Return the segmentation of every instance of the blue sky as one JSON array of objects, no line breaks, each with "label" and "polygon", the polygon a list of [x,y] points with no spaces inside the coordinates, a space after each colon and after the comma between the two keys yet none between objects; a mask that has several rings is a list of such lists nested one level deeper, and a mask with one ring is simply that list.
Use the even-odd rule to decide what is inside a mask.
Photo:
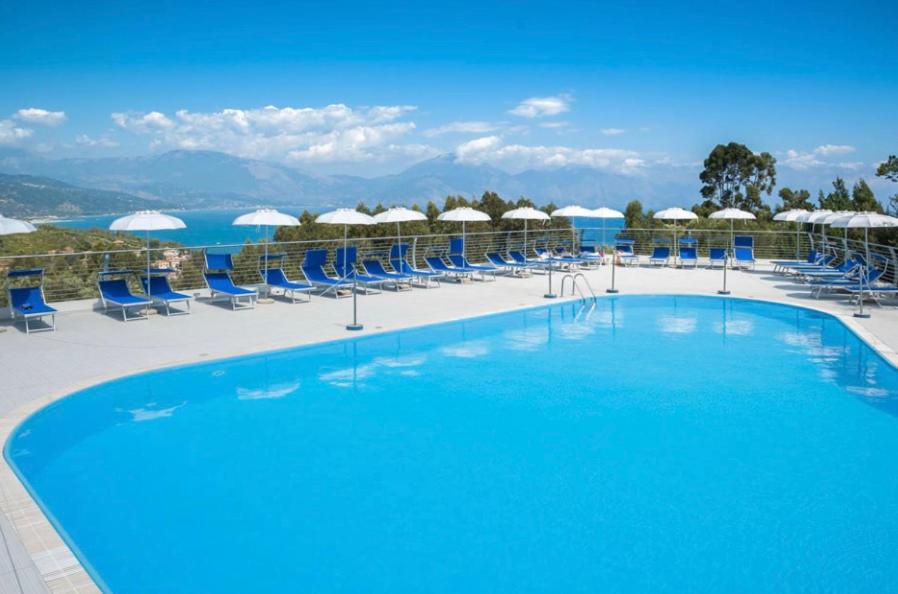
[{"label": "blue sky", "polygon": [[898,151],[898,36],[898,12],[884,2],[762,2],[518,3],[489,2],[423,4],[202,2],[188,4],[158,1],[151,3],[3,3],[0,7],[4,92],[0,94],[0,143],[53,156],[133,155],[179,148],[205,148],[288,163],[309,171],[381,174],[443,152],[510,170],[580,164],[629,175],[648,175],[669,167],[694,168],[716,143],[733,140],[776,154],[782,170],[798,176],[871,176],[876,162]]}]

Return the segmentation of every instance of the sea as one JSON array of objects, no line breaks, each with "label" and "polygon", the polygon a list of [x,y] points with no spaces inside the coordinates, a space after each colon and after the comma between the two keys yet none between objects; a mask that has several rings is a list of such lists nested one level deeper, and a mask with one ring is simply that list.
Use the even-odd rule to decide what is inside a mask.
[{"label": "sea", "polygon": [[[248,241],[257,242],[265,238],[265,228],[234,226],[232,223],[235,218],[252,210],[244,208],[220,209],[173,211],[167,212],[185,221],[186,228],[172,231],[156,231],[152,233],[152,238],[164,241],[173,241],[190,246],[240,245]],[[56,226],[80,229],[108,229],[111,222],[122,215],[102,215],[51,221]],[[579,229],[584,229],[583,241],[601,243],[603,233],[601,220],[593,219],[574,219],[575,226]],[[612,242],[624,225],[623,219],[607,219],[605,223],[606,242]],[[284,212],[296,215],[302,212],[303,207],[291,208],[279,208]]]}]

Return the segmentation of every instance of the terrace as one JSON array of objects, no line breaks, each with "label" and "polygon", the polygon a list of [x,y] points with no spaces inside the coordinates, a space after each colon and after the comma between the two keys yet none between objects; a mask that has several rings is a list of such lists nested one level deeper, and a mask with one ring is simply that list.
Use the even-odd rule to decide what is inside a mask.
[{"label": "terrace", "polygon": [[[1,335],[5,387],[0,403],[3,440],[27,415],[77,389],[131,373],[175,365],[272,350],[343,338],[349,335],[344,327],[352,318],[352,300],[316,296],[308,304],[292,304],[279,300],[240,313],[209,301],[199,274],[202,248],[164,249],[150,257],[180,268],[175,287],[197,296],[192,315],[175,317],[152,315],[149,320],[123,323],[120,318],[100,313],[89,284],[72,283],[73,273],[93,278],[100,267],[140,266],[147,253],[128,252],[36,255],[20,258],[0,258],[0,268],[45,267],[47,297],[60,311],[57,331],[28,335],[10,327]],[[0,554],[0,592],[95,592],[97,588],[5,463],[0,474],[0,525],[8,554]],[[358,296],[359,320],[368,334],[547,304],[549,275],[535,274],[527,278],[500,277],[496,282],[443,283],[440,288]],[[757,270],[727,270],[727,283],[733,297],[774,301],[814,308],[836,315],[893,362],[898,362],[898,308],[873,306],[871,319],[853,318],[857,306],[840,294],[814,300],[804,286],[773,272],[769,260],[794,257],[797,248],[802,254],[824,242],[823,236],[790,232],[754,232]],[[715,295],[723,281],[723,270],[707,268],[708,247],[726,245],[729,232],[716,230],[690,230],[690,235],[698,240],[700,261],[698,269],[646,266],[646,258],[656,238],[670,238],[669,230],[627,230],[643,260],[642,266],[615,267],[615,284],[622,294],[660,294]],[[481,233],[468,235],[468,255],[477,262],[485,251],[523,243],[520,233]],[[307,248],[323,247],[332,250],[343,242],[272,243],[271,250],[288,253],[287,272],[298,277],[298,262]],[[238,249],[236,282],[255,283],[258,247],[215,246],[219,249]],[[425,254],[438,253],[447,247],[449,236],[407,237],[419,265]],[[612,266],[582,271],[600,299],[611,285]],[[571,241],[570,229],[534,232],[527,241],[553,245]],[[396,238],[353,239],[361,253],[382,254]],[[836,253],[865,250],[863,243],[832,236],[826,240]],[[895,283],[895,248],[874,245],[870,248],[890,261],[885,280]],[[563,273],[552,274],[553,291],[560,292]],[[568,285],[560,299],[576,299]]]}]

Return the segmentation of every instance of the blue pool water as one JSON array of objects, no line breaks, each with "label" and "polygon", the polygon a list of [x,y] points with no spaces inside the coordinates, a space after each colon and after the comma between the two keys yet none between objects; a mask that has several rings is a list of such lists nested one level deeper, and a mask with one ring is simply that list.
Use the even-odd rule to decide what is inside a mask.
[{"label": "blue pool water", "polygon": [[145,374],[87,389],[40,411],[17,429],[6,448],[7,457],[90,569],[109,591],[123,593],[458,592],[735,592],[790,591],[885,592],[898,585],[898,373],[833,317],[785,306],[702,297],[630,297],[602,300],[592,312],[567,304]]}]

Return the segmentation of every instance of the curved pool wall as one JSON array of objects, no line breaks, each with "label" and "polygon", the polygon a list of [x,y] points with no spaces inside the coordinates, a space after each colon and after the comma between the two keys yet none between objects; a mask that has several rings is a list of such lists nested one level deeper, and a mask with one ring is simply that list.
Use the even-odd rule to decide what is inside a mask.
[{"label": "curved pool wall", "polygon": [[893,456],[898,449],[898,372],[834,316],[785,305],[711,297],[631,296],[600,300],[594,309],[570,303],[135,375],[89,388],[48,405],[22,423],[5,446],[6,459],[102,589],[113,592],[456,591],[783,590],[884,591],[898,582],[892,551],[898,543],[898,477]]}]

